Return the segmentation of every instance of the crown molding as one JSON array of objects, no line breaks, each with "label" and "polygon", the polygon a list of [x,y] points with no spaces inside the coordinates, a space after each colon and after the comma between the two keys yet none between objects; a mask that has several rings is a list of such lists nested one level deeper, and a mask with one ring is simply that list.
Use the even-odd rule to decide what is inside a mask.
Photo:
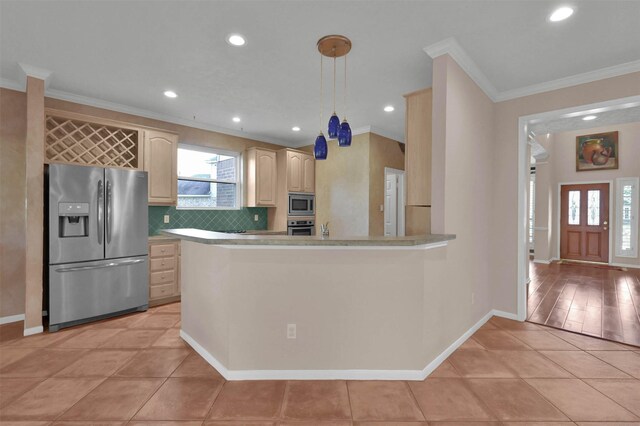
[{"label": "crown molding", "polygon": [[8,79],[0,77],[0,87],[7,89],[12,90],[23,92],[25,92],[25,85],[20,83],[13,80]]},{"label": "crown molding", "polygon": [[484,92],[495,103],[499,92],[473,60],[459,44],[453,36],[438,42],[424,48],[425,53],[433,59],[446,54],[453,58],[458,64],[469,76]]},{"label": "crown molding", "polygon": [[640,71],[640,60],[630,62],[604,68],[558,79],[523,87],[499,92],[473,60],[460,45],[455,38],[451,37],[423,48],[424,52],[433,59],[446,54],[452,57],[469,76],[486,94],[493,102],[500,102],[565,88]]},{"label": "crown molding", "polygon": [[283,142],[263,135],[242,132],[197,121],[185,119],[144,109],[103,100],[74,94],[68,92],[52,89],[45,91],[45,96],[51,98],[104,109],[171,123],[188,127],[195,128],[257,141],[284,146]]},{"label": "crown molding", "polygon": [[[404,139],[398,135],[394,133],[369,125],[352,129],[352,135],[355,136],[369,133],[373,133],[386,138],[402,143],[404,143]],[[315,144],[313,139],[310,143],[308,140],[304,140],[291,144],[290,147],[294,148],[298,148]]]},{"label": "crown molding", "polygon": [[636,72],[640,72],[640,60],[630,62],[604,68],[550,81],[501,92],[497,96],[495,101],[499,102],[537,94],[583,84]]},{"label": "crown molding", "polygon": [[42,80],[44,81],[45,89],[47,88],[50,82],[53,72],[48,70],[27,64],[23,63],[18,63],[19,66],[22,72],[21,74],[21,78],[24,82],[26,88],[26,83],[27,77],[31,77]]}]

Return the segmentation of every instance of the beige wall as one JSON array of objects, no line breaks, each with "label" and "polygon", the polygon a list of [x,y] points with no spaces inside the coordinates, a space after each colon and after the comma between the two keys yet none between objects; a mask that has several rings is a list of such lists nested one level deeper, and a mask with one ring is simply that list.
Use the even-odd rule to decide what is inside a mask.
[{"label": "beige wall", "polygon": [[[540,210],[536,209],[536,223],[538,223],[538,214],[540,219],[550,229],[549,250],[550,258],[559,258],[558,247],[559,232],[558,209],[558,185],[564,183],[595,182],[613,181],[611,188],[613,199],[610,205],[610,228],[613,234],[612,245],[609,249],[612,255],[613,263],[640,265],[639,258],[615,257],[615,232],[618,213],[616,209],[615,195],[617,190],[616,178],[640,176],[640,123],[629,123],[617,125],[550,134],[548,145],[552,145],[552,152],[545,164],[539,165],[542,169],[550,169],[543,174],[549,174],[551,178],[546,182],[538,182],[538,177],[536,172],[536,198],[547,198],[551,207],[546,209],[548,217],[545,217],[544,204]],[[600,133],[612,131],[619,131],[619,170],[610,170],[575,172],[575,157],[576,137],[582,135]],[[539,136],[538,139],[544,143],[548,136]]]},{"label": "beige wall", "polygon": [[460,308],[460,315],[447,315],[452,323],[449,327],[462,333],[489,311],[493,306],[490,276],[490,252],[487,247],[493,239],[490,229],[491,218],[495,210],[490,201],[493,193],[492,171],[496,160],[501,155],[491,148],[494,140],[493,124],[494,116],[494,104],[451,57],[445,55],[434,59],[433,90],[433,146],[432,183],[433,188],[432,209],[432,227],[435,233],[454,233],[457,237],[448,250],[448,267],[445,286],[456,286],[455,294]]},{"label": "beige wall", "polygon": [[404,154],[398,142],[373,133],[354,135],[351,148],[340,148],[335,140],[329,141],[329,152],[326,160],[316,162],[316,220],[318,224],[329,222],[330,234],[338,236],[351,236],[384,235],[384,212],[380,211],[379,206],[384,203],[384,168],[389,167],[404,170]]},{"label": "beige wall", "polygon": [[491,220],[491,239],[487,247],[492,254],[491,261],[491,280],[493,284],[494,308],[515,313],[517,308],[517,251],[518,219],[517,215],[518,189],[518,117],[577,106],[617,99],[636,95],[640,95],[640,72],[621,76],[520,98],[495,104],[494,132],[490,147],[494,155],[492,162],[492,191],[486,203],[493,205]]},{"label": "beige wall", "polygon": [[385,189],[384,178],[384,171],[385,167],[404,170],[404,165],[405,157],[403,152],[401,143],[370,132],[369,167],[369,235],[374,236],[380,236],[384,235],[384,212],[380,210],[380,205],[384,205],[384,195]]},{"label": "beige wall", "polygon": [[331,235],[338,236],[368,236],[369,228],[368,220],[369,216],[369,133],[353,136],[351,147],[338,147],[337,139],[328,141],[328,154],[326,160],[316,161],[316,225],[329,222]]},{"label": "beige wall", "polygon": [[25,310],[25,211],[24,207],[26,194],[25,179],[26,104],[26,93],[0,88],[0,317],[24,314]]}]

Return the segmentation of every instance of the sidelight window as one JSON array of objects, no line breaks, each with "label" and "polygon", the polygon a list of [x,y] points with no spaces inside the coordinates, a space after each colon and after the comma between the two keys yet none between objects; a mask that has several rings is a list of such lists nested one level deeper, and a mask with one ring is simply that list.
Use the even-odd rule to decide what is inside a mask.
[{"label": "sidelight window", "polygon": [[177,207],[181,209],[240,209],[240,154],[212,149],[204,147],[180,144],[178,150],[178,200]]},{"label": "sidelight window", "polygon": [[631,257],[636,258],[638,255],[638,198],[638,178],[618,178],[616,181],[616,256],[623,257]]}]

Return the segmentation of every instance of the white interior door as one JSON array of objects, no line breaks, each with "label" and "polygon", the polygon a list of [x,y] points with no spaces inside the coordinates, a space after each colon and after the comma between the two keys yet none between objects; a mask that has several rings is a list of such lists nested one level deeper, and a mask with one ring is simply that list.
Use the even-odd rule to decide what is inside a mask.
[{"label": "white interior door", "polygon": [[404,171],[389,168],[385,168],[385,185],[384,208],[384,236],[405,236],[405,207]]},{"label": "white interior door", "polygon": [[385,176],[385,188],[384,223],[384,236],[397,236],[397,175],[387,173]]}]

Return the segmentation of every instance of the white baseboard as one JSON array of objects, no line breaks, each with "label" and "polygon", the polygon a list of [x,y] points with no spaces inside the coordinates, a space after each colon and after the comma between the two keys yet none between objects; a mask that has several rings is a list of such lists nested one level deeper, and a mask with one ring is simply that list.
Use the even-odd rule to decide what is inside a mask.
[{"label": "white baseboard", "polygon": [[551,263],[551,260],[535,259],[532,261],[535,263],[543,264],[547,264],[547,265]]},{"label": "white baseboard", "polygon": [[0,325],[22,321],[24,321],[25,317],[25,314],[17,314],[19,315],[14,315],[10,316],[0,317]]},{"label": "white baseboard", "polygon": [[640,265],[636,265],[620,263],[611,263],[608,265],[619,267],[629,268],[636,269],[640,269]]},{"label": "white baseboard", "polygon": [[515,319],[515,315],[500,311],[492,310],[482,318],[433,360],[423,370],[229,370],[186,332],[181,329],[180,336],[227,380],[231,381],[252,380],[399,380],[422,381],[431,373],[474,333],[494,315]]},{"label": "white baseboard", "polygon": [[24,330],[23,334],[24,336],[28,336],[41,333],[44,331],[43,326],[39,326],[30,328]]},{"label": "white baseboard", "polygon": [[495,311],[493,310],[488,313],[469,329],[431,362],[422,370],[420,377],[412,380],[423,380],[439,366],[459,347],[492,317]]},{"label": "white baseboard", "polygon": [[517,314],[511,313],[505,311],[497,310],[493,309],[491,312],[492,315],[512,320],[514,320],[518,321],[518,317]]}]

